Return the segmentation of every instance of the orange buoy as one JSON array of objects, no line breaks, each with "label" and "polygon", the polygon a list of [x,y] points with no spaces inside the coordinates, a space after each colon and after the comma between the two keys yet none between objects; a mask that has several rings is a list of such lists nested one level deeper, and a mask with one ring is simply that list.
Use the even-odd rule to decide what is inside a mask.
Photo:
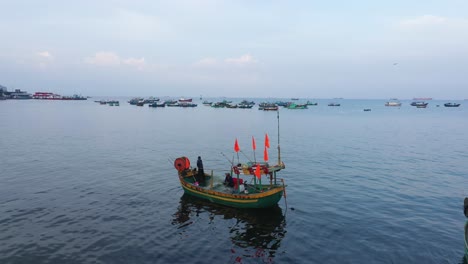
[{"label": "orange buoy", "polygon": [[174,161],[174,165],[175,169],[179,171],[180,172],[190,168],[190,160],[186,157],[179,157]]}]

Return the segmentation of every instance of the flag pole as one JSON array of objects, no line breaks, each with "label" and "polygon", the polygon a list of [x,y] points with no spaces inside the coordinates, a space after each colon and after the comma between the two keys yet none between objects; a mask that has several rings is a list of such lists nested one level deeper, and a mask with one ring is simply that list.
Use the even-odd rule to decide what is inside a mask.
[{"label": "flag pole", "polygon": [[277,132],[278,136],[278,165],[281,165],[281,161],[280,148],[280,130],[279,113],[279,109],[277,112],[277,118],[278,130],[278,134]]}]

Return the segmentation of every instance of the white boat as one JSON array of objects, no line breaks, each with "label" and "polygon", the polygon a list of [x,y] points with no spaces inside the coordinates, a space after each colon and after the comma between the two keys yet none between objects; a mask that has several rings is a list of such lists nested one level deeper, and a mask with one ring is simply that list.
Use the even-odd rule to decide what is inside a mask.
[{"label": "white boat", "polygon": [[395,101],[389,101],[385,103],[385,106],[390,106],[397,107],[401,106],[401,102]]}]

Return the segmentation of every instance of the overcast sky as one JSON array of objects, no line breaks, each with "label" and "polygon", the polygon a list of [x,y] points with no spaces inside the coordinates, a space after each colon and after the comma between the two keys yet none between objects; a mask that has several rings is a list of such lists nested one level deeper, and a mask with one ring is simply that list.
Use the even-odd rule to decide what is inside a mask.
[{"label": "overcast sky", "polygon": [[246,0],[226,1],[204,0],[166,1],[148,0],[118,1],[92,0],[68,1],[0,0],[0,85],[32,92],[47,91],[63,94],[145,96],[264,97],[334,98],[395,98],[432,97],[436,99],[468,99],[468,0],[402,0],[382,1],[370,0],[342,1],[330,0],[286,1]]}]

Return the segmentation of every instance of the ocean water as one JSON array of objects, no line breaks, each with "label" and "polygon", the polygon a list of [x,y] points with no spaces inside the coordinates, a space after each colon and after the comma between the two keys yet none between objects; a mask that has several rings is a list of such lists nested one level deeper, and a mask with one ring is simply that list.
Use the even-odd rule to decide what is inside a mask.
[{"label": "ocean water", "polygon": [[287,166],[280,174],[287,184],[287,197],[281,200],[277,207],[266,210],[240,210],[216,205],[184,195],[172,162],[177,157],[188,156],[194,164],[198,155],[204,159],[205,171],[227,171],[230,161],[238,159],[233,150],[234,139],[238,139],[241,150],[239,161],[252,160],[251,136],[257,140],[256,160],[263,158],[263,136],[268,133],[271,145],[270,160],[277,160],[278,131],[277,113],[248,109],[216,109],[200,105],[195,108],[156,108],[130,106],[122,97],[119,108],[96,104],[93,99],[86,101],[0,101],[0,263],[463,263],[464,246],[463,227],[466,220],[462,211],[463,198],[468,195],[468,104],[464,100],[459,108],[445,108],[442,101],[431,100],[427,109],[417,109],[404,100],[401,107],[384,107],[385,100],[339,100],[341,107],[328,107],[329,100],[313,100],[320,104],[304,110],[279,109],[281,158]]}]

